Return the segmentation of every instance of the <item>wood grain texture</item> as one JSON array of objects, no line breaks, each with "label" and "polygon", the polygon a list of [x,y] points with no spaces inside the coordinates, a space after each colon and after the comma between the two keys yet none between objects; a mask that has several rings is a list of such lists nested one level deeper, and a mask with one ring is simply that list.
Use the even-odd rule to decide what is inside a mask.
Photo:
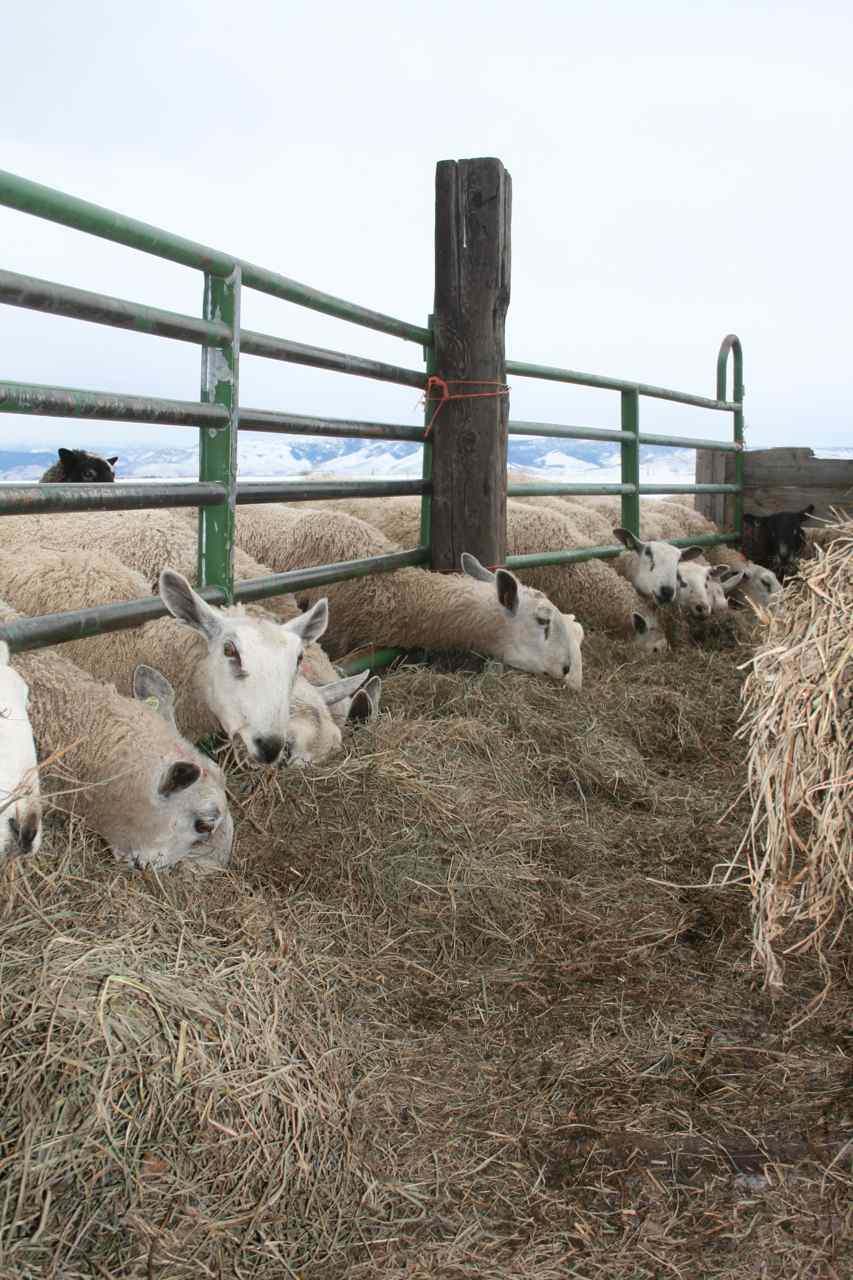
[{"label": "wood grain texture", "polygon": [[[435,280],[434,322],[436,375],[448,382],[450,393],[492,392],[505,383],[505,322],[510,296],[511,179],[499,160],[486,158],[438,163],[436,173]],[[488,566],[502,562],[506,553],[506,473],[509,397],[490,395],[482,398],[450,400],[442,407],[433,424],[432,566],[438,570],[459,570],[461,552],[470,552]]]},{"label": "wood grain texture", "polygon": [[[831,517],[830,507],[853,514],[853,461],[838,459],[817,459],[810,448],[783,447],[774,449],[747,451],[744,456],[744,510],[758,516],[786,510],[801,510],[814,503],[816,517]],[[696,482],[734,483],[734,455],[699,450],[697,454]],[[695,497],[696,509],[724,529],[731,529],[733,520],[733,500],[730,495],[703,494]]]}]

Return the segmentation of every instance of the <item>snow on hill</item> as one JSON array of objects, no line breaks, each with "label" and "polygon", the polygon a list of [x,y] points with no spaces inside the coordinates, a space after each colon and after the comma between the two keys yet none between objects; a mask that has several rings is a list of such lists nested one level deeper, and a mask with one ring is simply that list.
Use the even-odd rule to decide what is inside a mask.
[{"label": "snow on hill", "polygon": [[[249,434],[239,439],[239,467],[242,480],[294,477],[307,474],[366,479],[411,479],[421,475],[421,447],[414,443]],[[509,439],[509,464],[548,481],[610,484],[620,482],[620,452],[613,444],[519,436]],[[198,447],[151,448],[118,446],[102,450],[103,454],[118,453],[118,480],[195,479],[198,473]],[[696,456],[692,450],[641,446],[641,479],[643,483],[693,483]],[[55,458],[55,453],[19,447],[0,451],[0,481],[36,481]],[[853,459],[853,448],[814,448],[818,457]]]}]

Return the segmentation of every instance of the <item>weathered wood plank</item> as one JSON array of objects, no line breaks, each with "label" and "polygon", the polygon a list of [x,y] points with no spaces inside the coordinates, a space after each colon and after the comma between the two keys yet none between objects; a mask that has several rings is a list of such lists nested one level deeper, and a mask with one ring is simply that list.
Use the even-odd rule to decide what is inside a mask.
[{"label": "weathered wood plank", "polygon": [[433,425],[432,566],[438,570],[458,570],[462,551],[470,552],[487,565],[501,563],[506,555],[506,467],[509,396],[493,394],[505,385],[505,321],[510,295],[511,178],[499,160],[487,158],[439,162],[436,172],[434,351],[436,375],[447,382],[450,394],[493,393],[475,398],[450,399],[440,408]]},{"label": "weathered wood plank", "polygon": [[[815,515],[827,518],[832,507],[853,514],[853,461],[815,458],[811,448],[782,447],[774,449],[747,451],[744,456],[744,510],[760,516],[783,510],[801,510],[810,504],[815,505]],[[710,474],[716,482],[732,482],[734,478],[734,455],[721,455],[708,451],[697,451],[697,483],[705,481]],[[724,495],[696,495],[696,508],[723,528],[730,529],[733,516],[733,501]],[[724,474],[713,473],[714,464],[724,463]],[[717,497],[724,497],[724,508],[716,504]]]}]

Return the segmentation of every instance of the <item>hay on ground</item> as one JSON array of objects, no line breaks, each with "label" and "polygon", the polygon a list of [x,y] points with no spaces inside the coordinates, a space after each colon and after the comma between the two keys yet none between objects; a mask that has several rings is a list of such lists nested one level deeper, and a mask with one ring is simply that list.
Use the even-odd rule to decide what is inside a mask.
[{"label": "hay on ground", "polygon": [[[381,718],[347,734],[343,754],[306,771],[229,770],[238,833],[233,865],[217,877],[128,872],[78,829],[52,819],[42,852],[0,873],[0,1280],[340,1280],[656,1280],[663,1276],[725,1280],[781,1280],[853,1274],[849,990],[839,974],[820,1019],[788,1038],[785,1007],[774,1009],[750,973],[749,895],[744,884],[708,887],[715,869],[730,862],[748,818],[740,744],[734,744],[744,651],[685,649],[646,663],[629,648],[590,637],[581,695],[523,673],[404,667],[385,679]],[[794,974],[781,1006],[813,993],[808,972]]]},{"label": "hay on ground", "polygon": [[853,906],[853,521],[837,525],[813,559],[802,561],[799,575],[786,592],[784,607],[772,617],[767,638],[751,662],[744,688],[740,737],[748,739],[748,779],[754,807],[745,842],[753,894],[754,955],[770,989],[782,989],[785,956],[808,949],[815,954],[828,979],[826,952],[837,940]]}]

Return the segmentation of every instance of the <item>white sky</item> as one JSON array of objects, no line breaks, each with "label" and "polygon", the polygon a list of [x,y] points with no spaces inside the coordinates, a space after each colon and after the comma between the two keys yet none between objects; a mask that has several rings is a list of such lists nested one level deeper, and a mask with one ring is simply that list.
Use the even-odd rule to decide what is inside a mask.
[{"label": "white sky", "polygon": [[[437,159],[497,155],[513,177],[512,288],[507,347],[509,356],[712,394],[718,341],[731,330],[744,341],[748,444],[853,444],[848,383],[851,345],[851,135],[853,7],[850,3],[669,3],[665,0],[583,3],[309,3],[286,0],[177,0],[170,4],[43,0],[3,9],[4,72],[0,84],[0,166],[230,252],[370,307],[422,324],[432,304],[433,170]],[[0,378],[189,398],[198,396],[198,348],[0,306]],[[203,290],[200,274],[0,208],[0,267],[198,314]],[[245,405],[407,422],[420,421],[416,391],[247,357],[241,364],[241,400]],[[419,348],[244,291],[246,327],[419,367]],[[2,416],[0,443],[189,443],[187,431]],[[618,395],[514,379],[512,417],[618,426]],[[644,428],[700,436],[728,434],[730,418],[644,399],[641,410]]]}]

